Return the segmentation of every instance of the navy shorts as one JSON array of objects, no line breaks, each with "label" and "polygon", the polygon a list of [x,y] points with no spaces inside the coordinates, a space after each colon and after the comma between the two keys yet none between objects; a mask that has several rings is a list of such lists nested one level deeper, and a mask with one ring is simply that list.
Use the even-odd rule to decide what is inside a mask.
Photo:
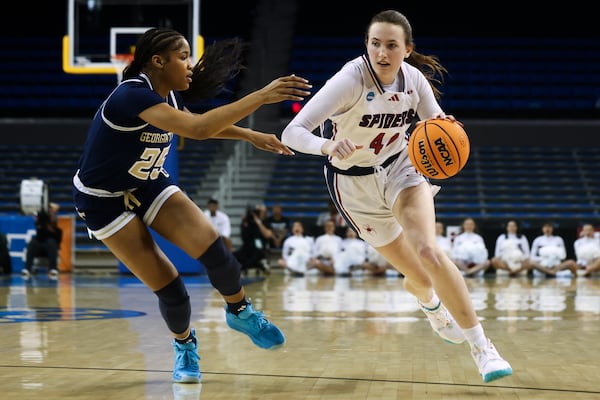
[{"label": "navy shorts", "polygon": [[118,195],[110,196],[85,193],[74,187],[73,192],[75,208],[80,216],[85,222],[88,229],[98,239],[104,239],[115,233],[136,216],[143,220],[146,225],[150,225],[164,202],[174,193],[181,190],[173,183],[171,178],[161,174],[156,180],[152,180],[135,190]]}]

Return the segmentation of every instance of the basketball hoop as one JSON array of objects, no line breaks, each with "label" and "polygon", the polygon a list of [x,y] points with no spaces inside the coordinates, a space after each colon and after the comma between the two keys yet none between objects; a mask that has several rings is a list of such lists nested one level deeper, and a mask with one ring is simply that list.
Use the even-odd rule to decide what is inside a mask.
[{"label": "basketball hoop", "polygon": [[134,55],[130,53],[119,53],[111,57],[111,62],[114,66],[117,77],[117,84],[121,84],[122,78],[123,70],[128,66],[133,59]]}]

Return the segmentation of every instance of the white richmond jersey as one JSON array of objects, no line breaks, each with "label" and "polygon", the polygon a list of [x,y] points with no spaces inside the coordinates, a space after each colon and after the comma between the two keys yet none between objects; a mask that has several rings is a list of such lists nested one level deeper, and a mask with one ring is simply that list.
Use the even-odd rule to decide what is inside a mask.
[{"label": "white richmond jersey", "polygon": [[432,88],[424,75],[415,67],[404,61],[394,84],[384,87],[378,80],[366,56],[362,56],[349,61],[321,88],[288,125],[282,135],[282,141],[292,148],[304,153],[321,155],[321,148],[325,140],[321,138],[315,139],[312,132],[329,118],[333,124],[333,141],[346,138],[363,147],[348,158],[343,160],[336,158],[328,160],[337,168],[344,170],[353,166],[370,167],[380,165],[391,156],[399,153],[406,148],[407,141],[406,132],[413,122],[419,119],[427,119],[443,112],[435,98]]},{"label": "white richmond jersey", "polygon": [[314,238],[307,236],[298,236],[294,235],[286,238],[282,245],[282,256],[287,262],[292,255],[304,254],[308,260],[313,254]]},{"label": "white richmond jersey", "polygon": [[455,237],[452,246],[452,258],[469,263],[476,263],[478,264],[483,262],[488,258],[489,254],[483,237],[477,233],[473,232],[462,232]]},{"label": "white richmond jersey", "polygon": [[446,236],[442,235],[436,235],[436,240],[439,247],[450,257],[452,257],[452,242],[450,238]]},{"label": "white richmond jersey", "polygon": [[590,263],[596,259],[600,257],[600,239],[597,237],[587,237],[583,236],[585,237],[581,237],[574,242],[574,249],[577,260],[577,264],[586,266]]},{"label": "white richmond jersey", "polygon": [[522,252],[523,256],[524,257],[528,258],[530,254],[530,249],[529,244],[527,239],[524,235],[508,234],[504,233],[499,235],[496,241],[494,256],[500,258],[503,256],[503,252],[507,251],[511,248],[511,244]]},{"label": "white richmond jersey", "polygon": [[333,258],[340,249],[342,245],[342,240],[343,240],[340,236],[333,234],[322,234],[315,239],[313,250],[313,256],[318,257]]},{"label": "white richmond jersey", "polygon": [[204,210],[204,214],[208,217],[213,226],[221,236],[229,238],[231,235],[231,225],[229,216],[225,213],[217,209],[215,216],[211,215],[210,210]]},{"label": "white richmond jersey", "polygon": [[565,255],[562,259],[566,258],[566,251],[564,241],[562,237],[553,235],[549,236],[545,235],[540,235],[533,240],[531,248],[531,252],[530,257],[533,261],[540,262],[543,258],[541,254],[540,255],[540,250],[545,247],[555,247],[563,250]]}]

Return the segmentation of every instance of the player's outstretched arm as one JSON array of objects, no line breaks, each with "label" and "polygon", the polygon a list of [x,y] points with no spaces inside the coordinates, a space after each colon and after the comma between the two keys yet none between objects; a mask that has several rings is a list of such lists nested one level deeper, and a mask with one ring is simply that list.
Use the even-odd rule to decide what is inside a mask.
[{"label": "player's outstretched arm", "polygon": [[282,143],[275,134],[265,133],[246,128],[243,128],[234,125],[225,129],[213,137],[220,139],[225,139],[244,140],[250,143],[255,147],[261,150],[278,154],[287,155],[294,155],[295,153]]},{"label": "player's outstretched arm", "polygon": [[150,107],[139,114],[140,118],[157,127],[177,134],[184,137],[201,140],[213,137],[226,128],[238,122],[252,113],[265,104],[271,104],[287,100],[301,101],[311,93],[307,90],[312,87],[306,79],[293,75],[288,75],[274,80],[262,88],[250,93],[236,101],[210,110],[202,114],[193,114],[175,109],[167,104],[163,103]]}]

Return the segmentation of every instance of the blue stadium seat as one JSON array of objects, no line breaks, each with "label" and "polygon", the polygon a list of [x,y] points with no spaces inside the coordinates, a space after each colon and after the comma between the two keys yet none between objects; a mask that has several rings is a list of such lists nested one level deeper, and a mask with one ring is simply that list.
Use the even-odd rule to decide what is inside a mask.
[{"label": "blue stadium seat", "polygon": [[[464,218],[468,216],[487,219],[517,217],[536,219],[552,218],[559,220],[568,220],[600,217],[600,206],[597,201],[600,196],[600,189],[597,184],[600,174],[596,167],[600,162],[600,153],[599,149],[578,148],[503,146],[479,146],[472,149],[470,161],[462,172],[454,177],[436,183],[443,187],[436,197],[436,205],[439,218]],[[280,158],[268,185],[266,197],[270,203],[282,203],[290,217],[294,218],[326,209],[329,196],[323,178],[323,158],[299,154],[294,157]],[[583,167],[573,168],[574,164]]]}]

